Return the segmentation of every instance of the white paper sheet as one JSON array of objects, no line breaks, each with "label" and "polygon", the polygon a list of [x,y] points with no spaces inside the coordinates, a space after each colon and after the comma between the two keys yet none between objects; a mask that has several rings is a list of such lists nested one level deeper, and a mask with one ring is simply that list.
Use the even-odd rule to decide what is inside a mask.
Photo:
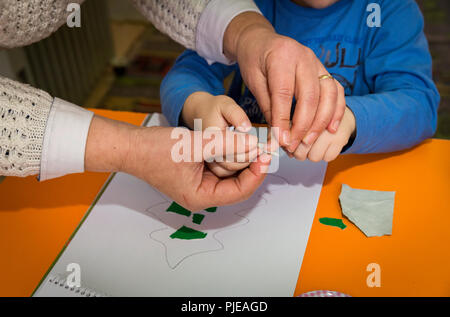
[{"label": "white paper sheet", "polygon": [[[326,168],[326,163],[299,162],[281,153],[278,173],[268,175],[264,183],[249,200],[232,206],[220,207],[214,213],[202,212],[205,217],[200,225],[193,224],[191,217],[165,212],[172,201],[142,181],[130,175],[117,173],[85,221],[34,296],[45,295],[46,281],[50,276],[60,276],[64,274],[69,263],[78,263],[81,268],[81,286],[114,296],[293,296],[318,201]],[[206,239],[189,240],[171,239],[170,235],[183,225],[207,233]],[[155,114],[148,125],[165,124],[165,119]]]}]

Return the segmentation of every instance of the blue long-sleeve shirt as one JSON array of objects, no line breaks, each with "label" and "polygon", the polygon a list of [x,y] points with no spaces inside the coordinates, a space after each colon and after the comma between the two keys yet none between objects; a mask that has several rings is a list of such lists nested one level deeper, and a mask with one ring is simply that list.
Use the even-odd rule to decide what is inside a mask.
[{"label": "blue long-sleeve shirt", "polygon": [[[326,9],[315,9],[300,6],[289,0],[255,0],[256,4],[278,33],[290,37],[311,48],[327,69],[345,88],[347,105],[355,115],[357,130],[356,137],[351,146],[346,149],[346,153],[367,153],[395,151],[410,147],[434,135],[437,123],[437,111],[440,99],[439,94],[432,80],[432,63],[427,41],[423,31],[423,18],[417,4],[412,0],[341,0]],[[172,125],[177,125],[183,105],[188,96],[197,91],[204,91],[216,95],[225,94],[223,83],[224,78],[234,71],[236,72],[228,94],[244,109],[252,122],[261,123],[264,119],[254,98],[247,88],[243,87],[238,65],[228,66],[216,63],[211,66],[194,52],[188,50],[181,55],[165,78],[161,86],[161,99],[163,112]],[[368,9],[369,3],[378,3],[380,7],[381,27],[369,27],[367,20],[374,21]]]}]

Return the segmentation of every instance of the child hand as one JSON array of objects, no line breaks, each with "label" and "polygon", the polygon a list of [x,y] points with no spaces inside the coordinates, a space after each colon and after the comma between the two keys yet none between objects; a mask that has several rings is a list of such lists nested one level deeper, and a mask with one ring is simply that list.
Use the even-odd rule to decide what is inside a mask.
[{"label": "child hand", "polygon": [[350,138],[354,133],[356,129],[356,125],[355,118],[351,110],[347,106],[342,121],[336,133],[332,134],[326,130],[322,132],[315,142],[309,146],[303,143],[302,142],[293,154],[296,159],[300,160],[304,160],[307,158],[313,162],[317,162],[322,160],[329,162],[337,158],[337,156],[341,153],[342,149],[348,142]]},{"label": "child hand", "polygon": [[[238,132],[248,132],[251,128],[251,123],[243,109],[236,104],[234,100],[225,95],[215,96],[205,92],[195,92],[186,99],[181,115],[185,124],[192,129],[194,128],[194,119],[201,119],[202,126],[202,130],[211,129],[217,129],[225,131],[227,127],[234,126]],[[224,162],[213,162],[207,164],[210,170],[219,177],[228,177],[245,168],[258,156],[258,150],[256,149],[248,153],[244,153],[239,156],[224,158]]]},{"label": "child hand", "polygon": [[243,109],[236,104],[233,99],[224,95],[214,96],[205,92],[195,92],[186,99],[181,115],[184,122],[189,128],[194,129],[194,119],[202,119],[202,129],[211,128],[216,128],[223,130],[230,126],[235,126],[238,131],[247,132],[251,129],[251,123]]}]

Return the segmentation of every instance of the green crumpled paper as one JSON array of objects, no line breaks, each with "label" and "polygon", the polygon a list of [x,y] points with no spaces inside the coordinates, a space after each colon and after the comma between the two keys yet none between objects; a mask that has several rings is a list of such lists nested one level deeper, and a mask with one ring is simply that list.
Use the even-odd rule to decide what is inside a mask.
[{"label": "green crumpled paper", "polygon": [[395,192],[381,191],[354,189],[343,183],[339,199],[343,214],[352,222],[368,237],[388,235],[392,234],[393,213],[394,205]]}]

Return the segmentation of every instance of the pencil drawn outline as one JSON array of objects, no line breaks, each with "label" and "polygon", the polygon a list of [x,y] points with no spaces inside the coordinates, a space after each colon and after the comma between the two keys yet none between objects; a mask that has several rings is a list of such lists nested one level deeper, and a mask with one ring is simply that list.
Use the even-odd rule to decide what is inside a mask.
[{"label": "pencil drawn outline", "polygon": [[[200,251],[192,253],[188,255],[182,257],[174,266],[169,263],[168,251],[168,247],[164,242],[157,239],[152,236],[154,234],[158,232],[170,229],[170,227],[164,224],[164,223],[160,216],[150,210],[164,204],[171,203],[171,201],[164,198],[165,201],[154,205],[146,209],[146,211],[152,214],[155,218],[159,220],[164,227],[154,230],[149,234],[149,238],[158,243],[164,246],[164,253],[165,261],[169,268],[173,270],[177,269],[183,261],[189,258],[200,254],[213,252],[217,252],[225,249],[224,245],[216,236],[220,233],[233,229],[247,225],[250,221],[250,219],[240,214],[251,209],[268,204],[268,200],[263,195],[272,192],[268,190],[266,190],[254,197],[262,198],[260,199],[262,200],[255,205],[249,208],[245,208],[238,211],[233,214],[247,221],[234,225],[229,226],[222,229],[216,230],[212,235],[212,239],[217,242],[220,246],[219,248]],[[270,174],[269,177],[274,177],[282,180],[284,185],[291,185],[287,179],[279,175]],[[276,189],[271,191],[276,191]]]}]

